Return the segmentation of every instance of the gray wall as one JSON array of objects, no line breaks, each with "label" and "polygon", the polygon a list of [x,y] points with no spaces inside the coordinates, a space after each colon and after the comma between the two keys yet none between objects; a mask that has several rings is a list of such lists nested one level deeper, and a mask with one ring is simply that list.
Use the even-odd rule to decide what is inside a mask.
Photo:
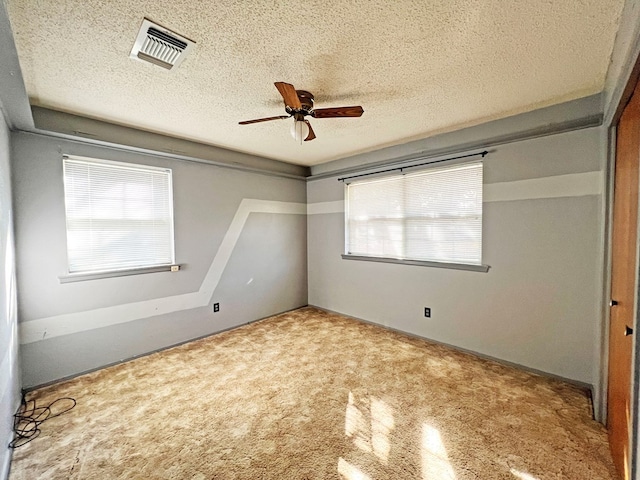
[{"label": "gray wall", "polygon": [[10,157],[9,132],[0,110],[0,478],[5,478],[9,469],[11,455],[7,446],[12,436],[13,416],[18,406],[20,397],[20,384],[18,366],[18,346],[15,277],[14,252],[12,217],[12,202],[10,176]]},{"label": "gray wall", "polygon": [[[307,304],[305,186],[304,181],[158,157],[27,133],[15,133],[12,137],[20,328],[24,387],[39,385]],[[66,240],[62,170],[62,154],[77,155],[173,168],[176,262],[184,265],[182,270],[61,284],[58,277],[66,273]],[[225,262],[222,245],[226,235],[229,255]],[[212,302],[220,302],[220,313],[212,313]],[[243,199],[257,199],[248,208]],[[244,210],[246,219],[244,223],[238,221]],[[213,285],[204,297],[199,293]],[[236,238],[227,232],[238,232]]]},{"label": "gray wall", "polygon": [[[334,177],[309,181],[307,188],[309,212],[334,211],[308,215],[308,253],[309,303],[507,361],[598,387],[603,248],[602,190],[606,143],[601,127],[580,130],[505,144],[493,148],[484,163],[485,196],[483,226],[483,262],[491,266],[488,273],[341,259],[344,247],[344,217],[340,209],[344,185]],[[428,319],[423,316],[424,306],[432,307],[432,317]]]}]

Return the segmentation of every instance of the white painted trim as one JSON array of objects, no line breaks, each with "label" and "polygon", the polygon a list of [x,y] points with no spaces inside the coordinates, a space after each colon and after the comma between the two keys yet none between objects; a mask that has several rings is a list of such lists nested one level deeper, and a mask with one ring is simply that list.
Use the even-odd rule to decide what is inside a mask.
[{"label": "white painted trim", "polygon": [[307,205],[307,214],[310,215],[320,214],[335,213],[344,213],[344,200],[339,200],[337,201],[322,202],[312,203]]},{"label": "white painted trim", "polygon": [[302,215],[306,214],[306,204],[252,199],[243,199],[241,202],[198,292],[189,293],[78,312],[31,320],[20,324],[20,343],[26,344],[60,336],[67,335],[179,311],[207,306],[211,299],[243,229],[249,214],[254,213],[292,214]]},{"label": "white painted trim", "polygon": [[602,194],[603,171],[594,171],[582,173],[562,175],[517,181],[488,184],[484,184],[483,203],[522,200],[552,198],[573,197]]}]

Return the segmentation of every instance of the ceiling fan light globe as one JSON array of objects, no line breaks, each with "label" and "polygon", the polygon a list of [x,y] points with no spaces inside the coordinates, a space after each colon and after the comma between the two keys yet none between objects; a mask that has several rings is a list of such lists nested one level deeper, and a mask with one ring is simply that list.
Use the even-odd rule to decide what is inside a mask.
[{"label": "ceiling fan light globe", "polygon": [[305,121],[295,120],[291,128],[291,135],[297,142],[301,144],[308,135],[309,133],[309,128]]}]

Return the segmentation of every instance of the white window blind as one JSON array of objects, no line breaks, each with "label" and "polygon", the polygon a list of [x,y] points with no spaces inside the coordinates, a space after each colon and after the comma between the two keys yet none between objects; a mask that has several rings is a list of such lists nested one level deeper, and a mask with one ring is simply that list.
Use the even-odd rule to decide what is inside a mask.
[{"label": "white window blind", "polygon": [[170,264],[174,263],[172,176],[171,170],[160,168],[74,157],[63,159],[66,213],[68,260],[69,273],[113,271]]},{"label": "white window blind", "polygon": [[414,173],[354,182],[346,186],[346,253],[350,255],[424,261],[480,265],[482,252],[482,162],[463,165],[427,169]]}]

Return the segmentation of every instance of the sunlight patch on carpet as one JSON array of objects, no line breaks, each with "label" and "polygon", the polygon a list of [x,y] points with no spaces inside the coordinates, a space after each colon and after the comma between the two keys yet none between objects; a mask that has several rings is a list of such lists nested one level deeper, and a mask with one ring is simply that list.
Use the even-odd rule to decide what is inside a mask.
[{"label": "sunlight patch on carpet", "polygon": [[371,403],[371,441],[373,453],[385,464],[387,464],[391,447],[390,436],[391,431],[394,427],[394,423],[393,412],[390,406],[381,400],[374,397],[370,397]]},{"label": "sunlight patch on carpet", "polygon": [[394,427],[393,409],[385,402],[375,397],[370,397],[357,402],[352,392],[349,392],[348,402],[345,417],[345,435],[353,440],[354,444],[364,452],[373,453],[383,464],[387,466],[391,445],[390,434]]},{"label": "sunlight patch on carpet", "polygon": [[512,467],[510,471],[517,479],[522,480],[539,480],[539,478],[525,472],[520,471],[513,468]]},{"label": "sunlight patch on carpet", "polygon": [[338,472],[347,480],[371,480],[371,478],[356,467],[342,458],[340,456],[338,463]]},{"label": "sunlight patch on carpet", "polygon": [[424,480],[456,480],[456,476],[452,467],[449,461],[445,446],[443,444],[439,430],[432,426],[425,423],[422,429],[422,475]]}]

